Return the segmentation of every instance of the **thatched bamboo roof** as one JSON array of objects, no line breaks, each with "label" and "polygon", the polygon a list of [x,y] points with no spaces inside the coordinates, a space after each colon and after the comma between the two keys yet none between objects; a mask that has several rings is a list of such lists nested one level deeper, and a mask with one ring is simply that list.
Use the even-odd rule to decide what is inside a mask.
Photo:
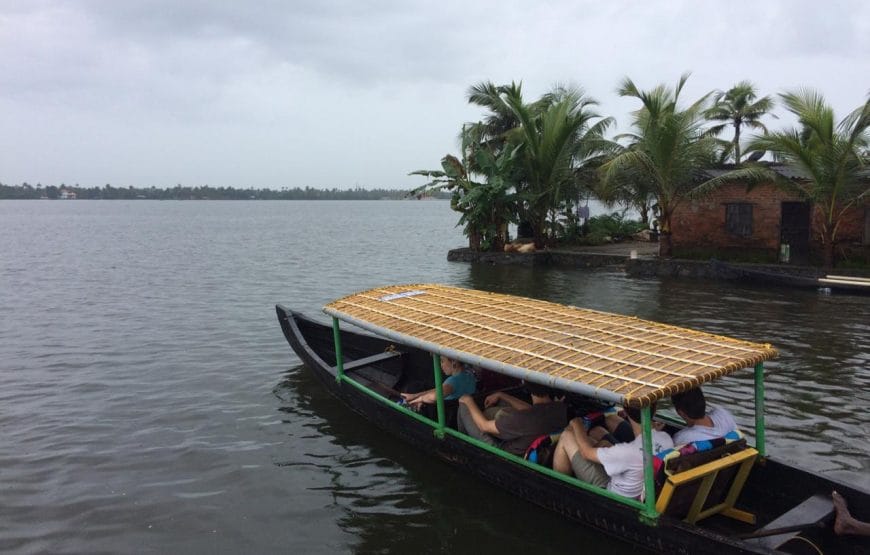
[{"label": "thatched bamboo roof", "polygon": [[687,390],[719,377],[776,357],[778,352],[769,345],[754,343],[620,315],[579,308],[533,299],[432,284],[383,287],[347,296],[323,307],[327,314],[394,340],[498,372],[605,400],[635,406],[644,406],[674,393]]}]

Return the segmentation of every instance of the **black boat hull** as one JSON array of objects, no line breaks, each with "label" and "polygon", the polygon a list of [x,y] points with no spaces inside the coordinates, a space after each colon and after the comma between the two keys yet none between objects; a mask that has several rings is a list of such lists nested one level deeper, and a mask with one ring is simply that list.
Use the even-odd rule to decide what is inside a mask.
[{"label": "black boat hull", "polygon": [[[522,465],[514,463],[449,434],[438,439],[430,425],[405,416],[388,403],[336,378],[334,350],[326,345],[333,339],[331,328],[278,305],[276,309],[284,335],[296,353],[324,386],[353,410],[408,444],[531,502],[614,537],[662,553],[694,554],[699,553],[771,553],[771,551],[704,527],[695,526],[662,515],[655,527],[640,521],[637,510],[581,488],[567,486],[564,482]],[[859,514],[870,509],[867,494],[767,458],[753,470],[745,490],[751,490],[754,496],[765,498],[754,503],[762,512],[777,516],[794,506],[796,497],[804,498],[814,493],[837,490],[844,494]],[[389,341],[366,334],[341,330],[344,359],[352,360],[378,353],[397,345]],[[424,364],[431,359],[427,353],[402,346],[412,359]],[[840,551],[825,551],[829,553],[870,553],[870,549],[853,549],[852,545],[843,543],[835,546]]]}]

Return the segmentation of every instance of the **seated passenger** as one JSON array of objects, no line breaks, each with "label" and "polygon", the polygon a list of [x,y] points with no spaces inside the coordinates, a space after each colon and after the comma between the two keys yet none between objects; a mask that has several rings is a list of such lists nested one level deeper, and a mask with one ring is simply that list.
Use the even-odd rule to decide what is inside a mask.
[{"label": "seated passenger", "polygon": [[618,443],[629,443],[635,439],[635,434],[628,420],[619,415],[625,412],[618,411],[616,407],[610,407],[604,411],[604,418],[603,427],[599,426],[594,427],[588,430],[589,437],[599,443],[596,447],[612,446]]},{"label": "seated passenger", "polygon": [[[442,385],[442,393],[445,400],[455,400],[463,395],[476,393],[476,377],[462,365],[464,364],[441,355],[440,360],[443,373],[448,376]],[[402,397],[410,408],[418,410],[425,404],[433,404],[437,401],[435,388],[415,393],[400,393]]]},{"label": "seated passenger", "polygon": [[687,423],[687,427],[674,434],[674,444],[681,445],[700,440],[715,439],[737,429],[736,423],[731,413],[722,407],[711,407],[708,412],[703,391],[699,387],[682,393],[672,395],[671,400],[678,415]]},{"label": "seated passenger", "polygon": [[528,403],[504,392],[497,392],[487,396],[484,402],[485,411],[481,410],[470,395],[464,395],[459,399],[458,430],[484,442],[501,448],[515,455],[523,456],[529,446],[537,437],[562,429],[567,419],[567,408],[563,402],[554,400],[550,388],[526,381],[525,386],[531,396],[532,404]]},{"label": "seated passenger", "polygon": [[[586,431],[582,417],[573,419],[560,437],[554,454],[553,469],[569,476],[573,473],[580,480],[602,487],[629,498],[641,499],[644,487],[643,444],[640,421],[642,411],[638,408],[626,407],[625,412],[634,436],[633,441],[612,445],[606,440],[597,444]],[[666,432],[653,429],[652,436],[654,453],[673,447],[673,442]],[[651,411],[655,414],[655,404]]]}]

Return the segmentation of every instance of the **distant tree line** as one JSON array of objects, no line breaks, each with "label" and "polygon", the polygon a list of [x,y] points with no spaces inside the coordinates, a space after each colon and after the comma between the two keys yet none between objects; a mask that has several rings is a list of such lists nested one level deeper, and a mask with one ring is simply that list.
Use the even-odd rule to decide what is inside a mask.
[{"label": "distant tree line", "polygon": [[19,185],[7,185],[0,183],[0,199],[38,199],[42,198],[55,199],[60,198],[63,191],[75,193],[77,199],[135,200],[139,199],[162,200],[376,200],[387,199],[396,200],[410,197],[408,190],[376,189],[366,189],[358,187],[350,189],[320,189],[309,187],[282,188],[282,190],[201,186],[193,187],[178,185],[171,188],[160,188],[114,187],[108,184],[102,187],[91,188],[63,185],[33,186],[27,183]]}]

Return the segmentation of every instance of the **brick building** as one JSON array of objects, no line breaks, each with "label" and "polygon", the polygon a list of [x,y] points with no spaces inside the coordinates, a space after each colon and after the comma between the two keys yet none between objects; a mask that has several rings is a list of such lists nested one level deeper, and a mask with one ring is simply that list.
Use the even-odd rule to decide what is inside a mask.
[{"label": "brick building", "polygon": [[[742,183],[736,182],[720,188],[701,199],[684,201],[674,211],[671,222],[673,247],[678,256],[680,251],[694,250],[754,253],[761,257],[773,260],[779,254],[781,245],[788,243],[791,261],[798,263],[821,260],[820,216],[811,205],[795,194],[786,191],[772,184],[762,184],[749,189]],[[860,258],[870,262],[870,201],[846,211],[837,235],[837,257]],[[771,169],[789,178],[800,179],[783,166],[771,165]],[[712,176],[729,170],[710,170]]]}]

